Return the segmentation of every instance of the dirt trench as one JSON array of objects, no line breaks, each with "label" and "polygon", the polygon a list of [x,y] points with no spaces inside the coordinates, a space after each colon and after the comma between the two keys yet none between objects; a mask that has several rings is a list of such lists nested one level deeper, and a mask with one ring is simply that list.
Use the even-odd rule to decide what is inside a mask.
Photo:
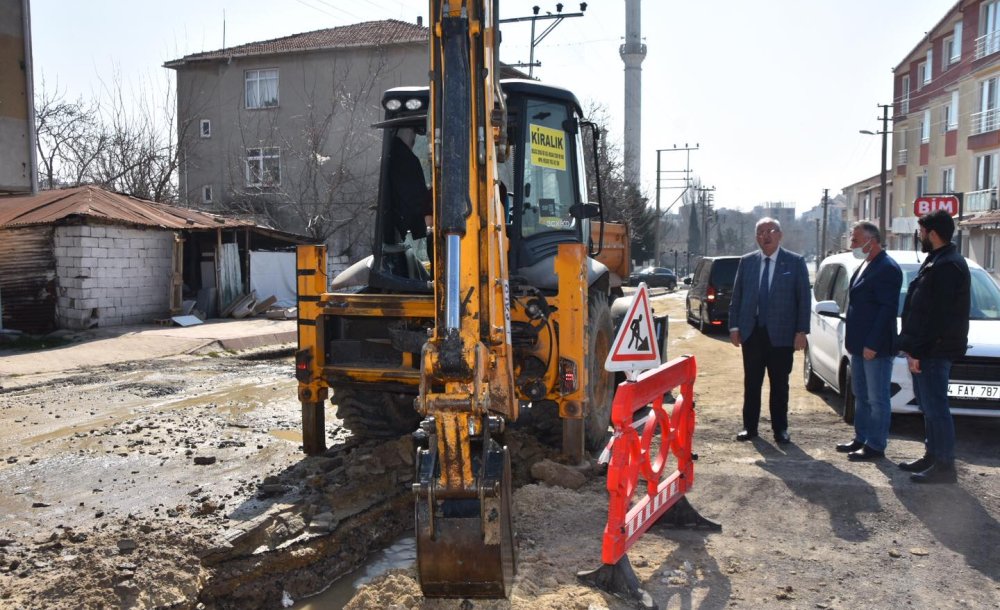
[{"label": "dirt trench", "polygon": [[[256,359],[240,356],[175,358],[156,363],[105,367],[0,392],[0,422],[4,439],[0,459],[0,608],[277,608],[315,593],[412,526],[409,439],[387,444],[356,443],[337,430],[332,408],[329,412],[331,452],[309,459],[300,452],[299,413],[290,359]],[[751,443],[737,443],[742,377],[739,354],[722,335],[703,335],[683,322],[683,291],[653,299],[654,307],[671,315],[669,354],[692,353],[698,360],[695,486],[689,497],[699,511],[724,525],[721,534],[652,528],[628,553],[638,577],[660,608],[1000,608],[1000,523],[999,421],[966,418],[957,422],[960,484],[928,489],[912,485],[893,462],[921,454],[922,425],[917,417],[895,417],[886,460],[872,464],[847,462],[832,446],[850,437],[831,392],[809,393],[802,388],[800,355],[791,381],[790,446],[777,446],[766,436]],[[519,488],[513,497],[520,569],[509,601],[423,600],[413,568],[393,571],[359,588],[347,608],[627,609],[628,603],[578,583],[575,573],[598,566],[608,500],[600,470],[590,471],[581,489],[571,490],[530,481],[526,466],[549,455],[530,439],[515,439]]]}]

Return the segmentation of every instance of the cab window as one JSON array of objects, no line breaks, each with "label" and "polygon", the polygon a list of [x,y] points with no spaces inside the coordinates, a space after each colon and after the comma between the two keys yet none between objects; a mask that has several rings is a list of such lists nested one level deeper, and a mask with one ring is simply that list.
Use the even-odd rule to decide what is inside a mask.
[{"label": "cab window", "polygon": [[570,143],[574,136],[564,130],[563,125],[568,117],[566,107],[560,104],[528,99],[526,105],[525,137],[522,236],[528,236],[553,231],[572,229],[576,228],[576,220],[570,215],[570,208],[574,204],[576,189],[569,155],[573,154]]}]

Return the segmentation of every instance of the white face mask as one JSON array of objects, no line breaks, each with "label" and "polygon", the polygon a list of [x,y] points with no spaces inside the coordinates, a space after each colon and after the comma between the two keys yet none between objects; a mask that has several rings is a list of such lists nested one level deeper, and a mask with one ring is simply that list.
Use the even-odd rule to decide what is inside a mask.
[{"label": "white face mask", "polygon": [[855,258],[859,260],[865,260],[868,255],[863,249],[871,243],[871,239],[864,244],[860,247],[854,248],[853,247],[852,252]]}]

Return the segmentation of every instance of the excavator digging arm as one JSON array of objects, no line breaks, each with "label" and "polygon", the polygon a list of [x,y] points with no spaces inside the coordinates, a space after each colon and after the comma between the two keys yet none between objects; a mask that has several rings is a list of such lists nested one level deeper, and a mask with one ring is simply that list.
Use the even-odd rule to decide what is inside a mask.
[{"label": "excavator digging arm", "polygon": [[419,572],[423,593],[429,597],[507,597],[514,577],[515,549],[511,510],[510,457],[498,439],[506,421],[516,419],[518,404],[515,394],[510,335],[509,290],[503,208],[498,199],[496,157],[503,119],[497,75],[498,12],[492,0],[432,0],[430,5],[431,99],[429,122],[432,144],[434,217],[433,227],[435,318],[434,332],[423,348],[417,409],[424,418],[421,430],[427,446],[418,450],[416,482],[414,486]]}]

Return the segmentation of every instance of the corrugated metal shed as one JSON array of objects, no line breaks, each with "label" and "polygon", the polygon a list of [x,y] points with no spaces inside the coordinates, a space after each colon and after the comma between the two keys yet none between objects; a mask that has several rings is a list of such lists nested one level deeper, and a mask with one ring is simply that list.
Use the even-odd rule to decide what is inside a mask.
[{"label": "corrugated metal shed", "polygon": [[56,223],[70,217],[85,217],[111,223],[171,229],[205,229],[255,227],[254,223],[220,216],[191,209],[177,207],[153,202],[107,191],[97,186],[87,185],[72,188],[43,191],[33,196],[17,196],[0,198],[0,226],[5,228]]},{"label": "corrugated metal shed", "polygon": [[0,279],[3,283],[0,298],[2,314],[2,326],[34,333],[47,333],[55,328],[56,293],[55,286],[55,259],[53,251],[53,226],[7,229],[0,240]]}]

